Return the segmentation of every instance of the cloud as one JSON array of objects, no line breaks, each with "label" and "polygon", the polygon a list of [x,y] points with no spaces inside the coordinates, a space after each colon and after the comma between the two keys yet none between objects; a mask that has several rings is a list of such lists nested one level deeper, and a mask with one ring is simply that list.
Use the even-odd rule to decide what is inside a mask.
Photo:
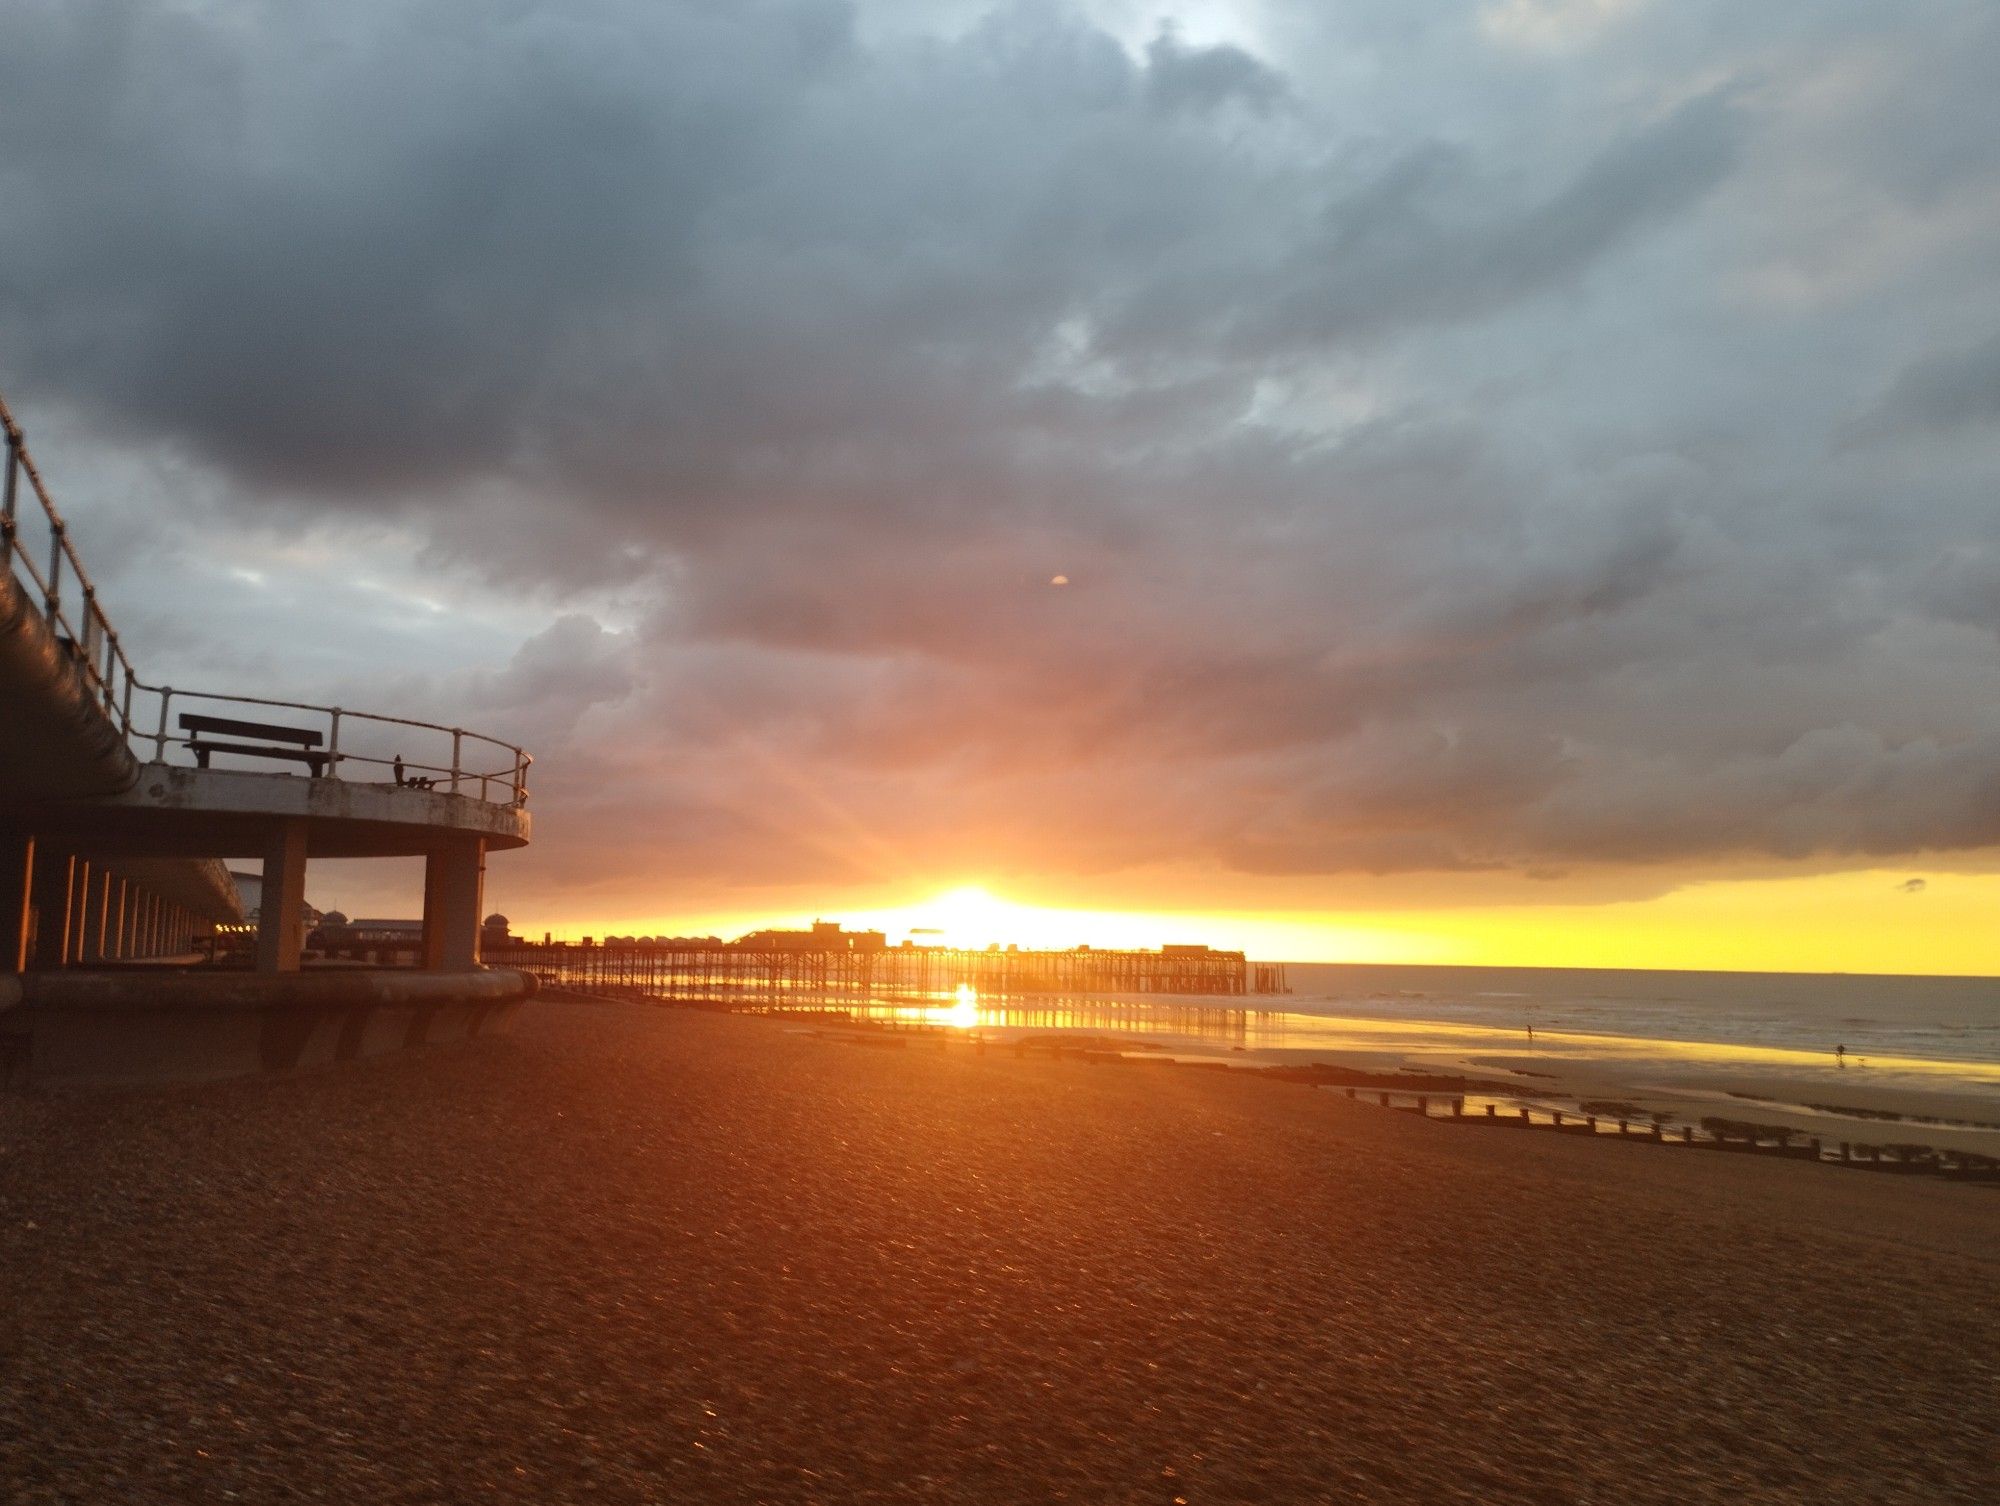
[{"label": "cloud", "polygon": [[[572,885],[844,882],[958,872],[1111,873],[1141,865],[1293,876],[1440,870],[1547,877],[1765,862],[1830,864],[1977,848],[2000,839],[2000,675],[1990,649],[2000,598],[1990,311],[2000,172],[1962,127],[1990,107],[1965,21],[1834,8],[1785,22],[1733,5],[1275,6],[1131,31],[1125,9],[1048,0],[936,9],[812,0],[676,3],[148,6],[11,6],[0,99],[10,150],[0,261],[4,380],[93,551],[143,666],[491,728],[536,750],[537,871]],[[1885,79],[1936,78],[1929,107],[1899,115]],[[1843,222],[1875,249],[1825,268]]]},{"label": "cloud", "polygon": [[1921,877],[1914,877],[1903,881],[1896,886],[1898,892],[1906,894],[1921,894],[1928,888],[1927,880]]},{"label": "cloud", "polygon": [[1927,356],[1909,364],[1898,376],[1879,404],[1856,425],[1856,433],[1862,438],[1890,436],[1935,437],[1978,426],[2000,425],[2000,334],[1974,346]]}]

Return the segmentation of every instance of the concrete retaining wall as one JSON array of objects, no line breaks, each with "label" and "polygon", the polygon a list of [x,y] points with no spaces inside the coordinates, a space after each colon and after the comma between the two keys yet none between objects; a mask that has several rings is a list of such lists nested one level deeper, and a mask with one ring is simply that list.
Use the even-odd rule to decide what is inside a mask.
[{"label": "concrete retaining wall", "polygon": [[19,1087],[110,1086],[197,1082],[326,1066],[414,1046],[466,1040],[505,1030],[535,985],[532,977],[507,969],[483,969],[475,972],[351,971],[281,975],[151,971],[30,973],[21,979],[21,1003],[0,1010],[0,1082]]}]

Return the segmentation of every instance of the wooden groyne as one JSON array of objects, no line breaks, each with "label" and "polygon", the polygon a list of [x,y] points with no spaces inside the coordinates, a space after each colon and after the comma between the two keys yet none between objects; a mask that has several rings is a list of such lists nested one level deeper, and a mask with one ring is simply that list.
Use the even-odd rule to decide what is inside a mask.
[{"label": "wooden groyne", "polygon": [[1480,1112],[1468,1112],[1463,1096],[1444,1096],[1349,1087],[1343,1090],[1347,1098],[1413,1114],[1433,1122],[1559,1133],[1603,1140],[1785,1158],[1877,1172],[1935,1175],[1959,1181],[2000,1182],[2000,1158],[1915,1144],[1872,1144],[1842,1141],[1830,1147],[1821,1137],[1809,1137],[1778,1127],[1711,1121],[1707,1128],[1685,1123],[1671,1127],[1655,1119],[1642,1122],[1558,1109],[1503,1108],[1489,1101]]},{"label": "wooden groyne", "polygon": [[1150,951],[985,949],[907,946],[878,948],[759,948],[734,944],[673,941],[584,945],[557,943],[488,950],[485,961],[532,973],[547,987],[599,992],[614,990],[672,1001],[760,1007],[930,1003],[951,999],[962,986],[976,991],[981,1003],[1040,997],[1080,998],[1111,995],[1233,998],[1284,991],[1283,965],[1257,964],[1254,971],[1243,953],[1192,947]]}]

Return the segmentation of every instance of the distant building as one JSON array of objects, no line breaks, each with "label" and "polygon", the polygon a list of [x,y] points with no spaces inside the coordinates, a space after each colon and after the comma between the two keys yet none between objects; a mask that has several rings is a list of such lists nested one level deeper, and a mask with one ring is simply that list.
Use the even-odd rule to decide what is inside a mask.
[{"label": "distant building", "polygon": [[422,944],[423,922],[419,919],[362,918],[335,925],[324,918],[313,933],[317,939],[314,944],[331,949],[355,946],[404,946],[415,948]]},{"label": "distant building", "polygon": [[[218,927],[218,952],[247,957],[253,949],[256,932],[262,917],[262,874],[229,870],[229,877],[235,884],[244,917],[244,924]],[[321,913],[309,905],[302,905],[296,940],[301,946],[313,944],[312,938],[322,923]]]},{"label": "distant building", "polygon": [[848,932],[841,923],[815,920],[809,930],[767,929],[753,932],[739,939],[734,945],[739,949],[757,951],[810,952],[834,951],[879,952],[886,948],[886,935],[877,930]]},{"label": "distant building", "polygon": [[[247,923],[254,927],[261,916],[262,880],[261,874],[229,870],[229,876],[235,883]],[[303,927],[308,930],[324,921],[321,912],[306,904],[302,907]]]},{"label": "distant building", "polygon": [[482,950],[502,949],[509,948],[522,944],[520,939],[512,935],[508,918],[502,914],[496,913],[487,917],[483,923],[480,936]]}]

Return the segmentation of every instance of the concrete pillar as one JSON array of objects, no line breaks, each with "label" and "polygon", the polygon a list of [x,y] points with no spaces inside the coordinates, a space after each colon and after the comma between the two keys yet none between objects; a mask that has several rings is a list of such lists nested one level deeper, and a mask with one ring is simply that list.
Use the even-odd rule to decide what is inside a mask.
[{"label": "concrete pillar", "polygon": [[95,961],[109,960],[114,954],[114,934],[116,889],[118,882],[107,868],[102,873],[96,898],[97,916],[95,939]]},{"label": "concrete pillar", "polygon": [[110,876],[101,865],[90,865],[84,884],[83,922],[80,940],[80,960],[86,965],[97,963],[105,957],[105,923],[109,902]]},{"label": "concrete pillar", "polygon": [[69,960],[73,919],[76,857],[69,853],[57,858],[44,851],[38,855],[35,891],[38,916],[34,963],[37,968],[50,969],[65,966]]},{"label": "concrete pillar", "polygon": [[29,833],[0,832],[0,973],[26,971],[30,957],[35,871],[35,838]]},{"label": "concrete pillar", "polygon": [[81,961],[83,952],[83,936],[87,906],[90,864],[87,860],[78,857],[72,866],[69,912],[70,919],[64,965],[73,965]]},{"label": "concrete pillar", "polygon": [[422,965],[431,970],[462,971],[478,967],[480,960],[480,923],[483,904],[484,842],[479,838],[458,839],[426,855]]},{"label": "concrete pillar", "polygon": [[292,819],[275,823],[266,842],[262,872],[259,927],[256,944],[256,968],[261,973],[292,972],[300,969],[302,942],[303,902],[306,861],[306,829],[303,821]]}]

